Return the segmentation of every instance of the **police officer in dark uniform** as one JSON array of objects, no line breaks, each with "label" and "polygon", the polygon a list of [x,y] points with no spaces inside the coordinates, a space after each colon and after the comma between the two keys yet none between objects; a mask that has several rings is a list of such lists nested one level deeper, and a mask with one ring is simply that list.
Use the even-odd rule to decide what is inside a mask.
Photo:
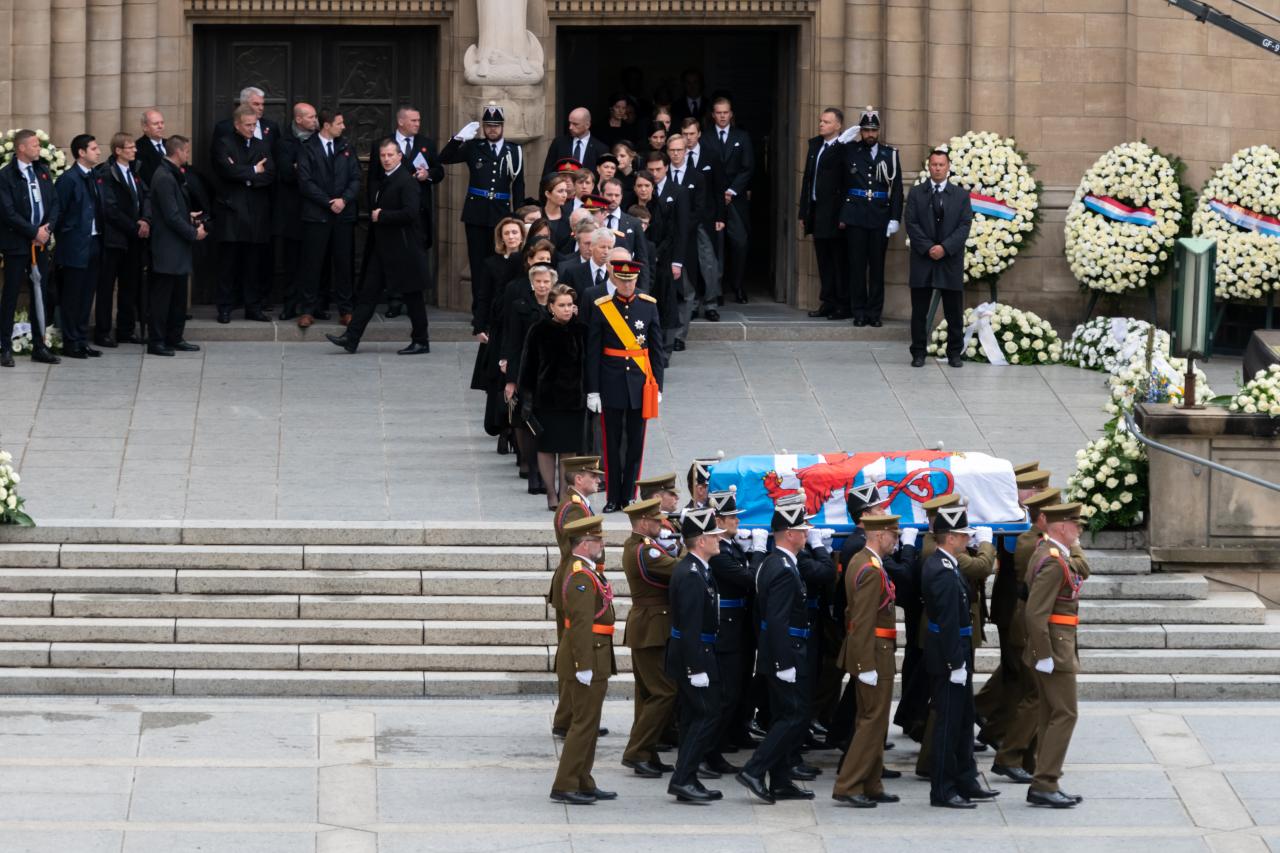
[{"label": "police officer in dark uniform", "polygon": [[878,112],[868,105],[860,119],[860,139],[844,146],[845,170],[845,199],[840,216],[840,228],[845,231],[850,281],[851,305],[855,326],[880,326],[884,299],[884,262],[889,238],[899,230],[904,202],[900,161],[896,149],[879,143],[880,122]]},{"label": "police officer in dark uniform", "polygon": [[664,341],[655,297],[635,291],[642,264],[629,260],[612,260],[610,276],[616,287],[613,295],[600,297],[589,312],[585,361],[585,383],[588,410],[600,415],[606,477],[606,513],[617,511],[634,497],[641,465],[646,418],[656,417],[663,377]]},{"label": "police officer in dark uniform", "polygon": [[670,635],[666,647],[665,672],[678,688],[679,753],[667,791],[681,802],[706,802],[721,798],[721,792],[706,789],[698,779],[698,767],[715,742],[721,711],[721,676],[716,649],[719,625],[718,590],[708,561],[718,554],[721,533],[714,509],[708,507],[700,509],[686,509],[681,514],[681,533],[687,550],[685,556],[673,569],[669,587],[670,613]]},{"label": "police officer in dark uniform", "polygon": [[486,106],[480,122],[471,122],[459,131],[440,152],[439,161],[445,164],[465,163],[470,171],[461,219],[464,224],[473,286],[486,258],[494,253],[493,236],[494,228],[503,217],[509,216],[525,195],[524,178],[524,154],[520,145],[506,141],[503,137],[505,118],[502,108],[491,102]]}]

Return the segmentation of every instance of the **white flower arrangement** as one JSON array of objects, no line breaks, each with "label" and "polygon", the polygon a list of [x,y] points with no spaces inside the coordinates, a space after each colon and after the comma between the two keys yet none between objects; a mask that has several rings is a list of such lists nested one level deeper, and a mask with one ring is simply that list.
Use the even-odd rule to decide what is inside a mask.
[{"label": "white flower arrangement", "polygon": [[1240,388],[1236,395],[1232,397],[1228,405],[1230,411],[1251,414],[1255,413],[1266,414],[1272,417],[1280,417],[1280,365],[1272,364],[1267,368],[1257,371],[1252,379]]},{"label": "white flower arrangement", "polygon": [[[48,168],[51,178],[55,179],[67,169],[69,164],[65,153],[53,144],[45,131],[36,129],[36,135],[40,145],[40,158]],[[0,169],[8,164],[14,157],[14,138],[20,129],[9,129],[0,140]]]},{"label": "white flower arrangement", "polygon": [[[1033,312],[1020,310],[1000,303],[988,302],[966,310],[964,316],[965,330],[963,356],[970,360],[998,364],[1051,364],[1059,361],[1062,354],[1062,343],[1053,327]],[[946,355],[947,324],[944,319],[932,334],[928,349],[929,354],[939,357]]]},{"label": "white flower arrangement", "polygon": [[1102,436],[1088,443],[1086,447],[1076,453],[1077,467],[1067,482],[1067,500],[1081,501],[1089,529],[1097,530],[1107,527],[1131,527],[1141,523],[1148,496],[1147,486],[1148,464],[1144,446],[1126,430],[1109,427]]},{"label": "white flower arrangement", "polygon": [[[18,355],[31,353],[33,349],[32,342],[32,331],[28,313],[23,310],[18,310],[15,315],[11,345],[11,351]],[[62,351],[62,336],[60,330],[55,326],[50,325],[45,328],[45,346],[55,353]]]},{"label": "white flower arrangement", "polygon": [[1091,289],[1116,294],[1143,287],[1160,278],[1173,254],[1173,246],[1183,222],[1183,189],[1179,180],[1182,163],[1170,160],[1144,142],[1126,142],[1106,151],[1085,173],[1068,208],[1064,228],[1066,258],[1076,279]]},{"label": "white flower arrangement", "polygon": [[[951,159],[951,174],[949,180],[970,192],[974,215],[965,253],[965,282],[974,282],[995,279],[1011,265],[1020,251],[1030,245],[1034,238],[1040,216],[1039,201],[1041,186],[1031,175],[1034,169],[1017,149],[1015,140],[990,132],[971,131],[962,136],[951,138],[945,147]],[[921,171],[917,184],[929,179],[927,168]]]},{"label": "white flower arrangement", "polygon": [[23,509],[24,500],[17,494],[16,488],[22,479],[12,466],[12,455],[6,451],[0,450],[0,523],[28,527],[34,526],[34,522]]},{"label": "white flower arrangement", "polygon": [[1253,299],[1280,288],[1280,152],[1268,145],[1259,145],[1239,150],[1205,184],[1192,219],[1194,235],[1217,240],[1216,294],[1219,299]]},{"label": "white flower arrangement", "polygon": [[[1157,351],[1152,353],[1151,369],[1147,369],[1145,353],[1140,353],[1130,362],[1113,370],[1108,380],[1112,396],[1104,408],[1114,418],[1121,418],[1123,413],[1131,411],[1137,402],[1167,402],[1181,404],[1185,398],[1184,385],[1187,364],[1185,359],[1170,357]],[[1208,403],[1214,396],[1204,371],[1195,367],[1197,404]]]},{"label": "white flower arrangement", "polygon": [[[1099,316],[1077,326],[1063,347],[1062,362],[1086,369],[1113,372],[1132,363],[1137,356],[1145,353],[1151,327],[1148,322],[1129,317],[1113,317]],[[1153,350],[1167,356],[1170,348],[1170,337],[1167,331],[1156,329]]]}]

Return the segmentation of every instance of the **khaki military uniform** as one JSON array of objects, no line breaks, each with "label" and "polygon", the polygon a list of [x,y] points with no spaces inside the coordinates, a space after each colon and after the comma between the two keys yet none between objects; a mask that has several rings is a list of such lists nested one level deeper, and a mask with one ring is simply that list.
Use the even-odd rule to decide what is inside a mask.
[{"label": "khaki military uniform", "polygon": [[[560,554],[560,558],[550,583],[547,600],[553,607],[558,643],[564,632],[564,615],[561,594],[565,575],[573,561],[569,536],[565,530],[565,524],[594,514],[587,500],[570,487],[566,487],[567,496],[557,506],[553,519],[553,528]],[[553,729],[560,730],[567,729],[570,722],[569,713],[564,696],[567,683],[560,679],[558,686],[559,699],[553,718]],[[599,566],[601,575],[603,575],[603,566]]]},{"label": "khaki military uniform", "polygon": [[[1058,790],[1058,782],[1077,717],[1077,696],[1076,675],[1079,670],[1077,634],[1080,588],[1084,578],[1059,544],[1046,537],[1040,542],[1031,558],[1028,573],[1028,596],[1024,608],[1026,639],[1023,661],[1034,674],[1039,694],[1036,740],[1035,775],[1031,786],[1034,791],[1053,792]],[[1035,662],[1046,658],[1053,658],[1053,673],[1044,673],[1034,669]]]},{"label": "khaki military uniform", "polygon": [[[870,549],[864,548],[848,563],[843,580],[847,599],[845,637],[839,653],[839,665],[855,679],[857,717],[849,748],[841,762],[832,795],[851,796],[861,794],[872,798],[884,791],[881,776],[895,672],[896,627],[895,590],[884,569],[881,559]],[[877,672],[877,684],[872,686],[857,680],[858,673]]]},{"label": "khaki military uniform", "polygon": [[[612,604],[613,594],[611,586],[589,561],[574,557],[569,560],[562,592],[565,621],[556,656],[556,675],[568,685],[564,695],[571,719],[562,749],[553,791],[593,791],[596,787],[592,774],[601,715],[609,677],[617,672],[613,650],[614,610]],[[578,681],[575,674],[587,670],[592,672],[591,685],[584,685]]]},{"label": "khaki military uniform", "polygon": [[1038,696],[1035,678],[1022,660],[1026,636],[1025,623],[1025,599],[1027,571],[1032,556],[1044,535],[1040,531],[1034,528],[1018,534],[1014,552],[1014,573],[1018,591],[1008,637],[1009,654],[1002,656],[1002,667],[1008,664],[1007,677],[1011,677],[1012,685],[1006,692],[1006,699],[1014,706],[993,763],[1008,767],[1021,767],[1029,772],[1034,772],[1034,743],[1036,727]]},{"label": "khaki military uniform", "polygon": [[664,672],[665,649],[671,625],[668,589],[672,572],[678,562],[652,538],[633,533],[623,545],[622,563],[632,598],[632,606],[627,618],[624,641],[631,651],[634,682],[634,721],[623,757],[626,761],[646,762],[656,760],[656,745],[671,722],[677,689]]}]

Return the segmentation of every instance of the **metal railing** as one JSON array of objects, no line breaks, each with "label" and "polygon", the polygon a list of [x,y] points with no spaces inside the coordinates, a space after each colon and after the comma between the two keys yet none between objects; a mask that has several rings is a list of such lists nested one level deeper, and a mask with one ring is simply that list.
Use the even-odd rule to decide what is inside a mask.
[{"label": "metal railing", "polygon": [[1280,492],[1280,484],[1268,481],[1258,477],[1169,446],[1146,436],[1135,422],[1132,412],[1125,412],[1124,419],[1128,430],[1143,444],[1187,461],[1246,481],[1270,490]]}]

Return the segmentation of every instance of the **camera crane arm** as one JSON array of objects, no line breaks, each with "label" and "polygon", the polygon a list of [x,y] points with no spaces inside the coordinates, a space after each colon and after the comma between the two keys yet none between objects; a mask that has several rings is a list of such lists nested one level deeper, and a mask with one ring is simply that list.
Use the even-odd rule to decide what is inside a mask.
[{"label": "camera crane arm", "polygon": [[[1191,14],[1201,23],[1210,23],[1260,47],[1280,57],[1280,39],[1271,37],[1200,0],[1169,0],[1170,5],[1175,6]],[[1270,20],[1280,23],[1280,19],[1242,0],[1232,1]]]}]

